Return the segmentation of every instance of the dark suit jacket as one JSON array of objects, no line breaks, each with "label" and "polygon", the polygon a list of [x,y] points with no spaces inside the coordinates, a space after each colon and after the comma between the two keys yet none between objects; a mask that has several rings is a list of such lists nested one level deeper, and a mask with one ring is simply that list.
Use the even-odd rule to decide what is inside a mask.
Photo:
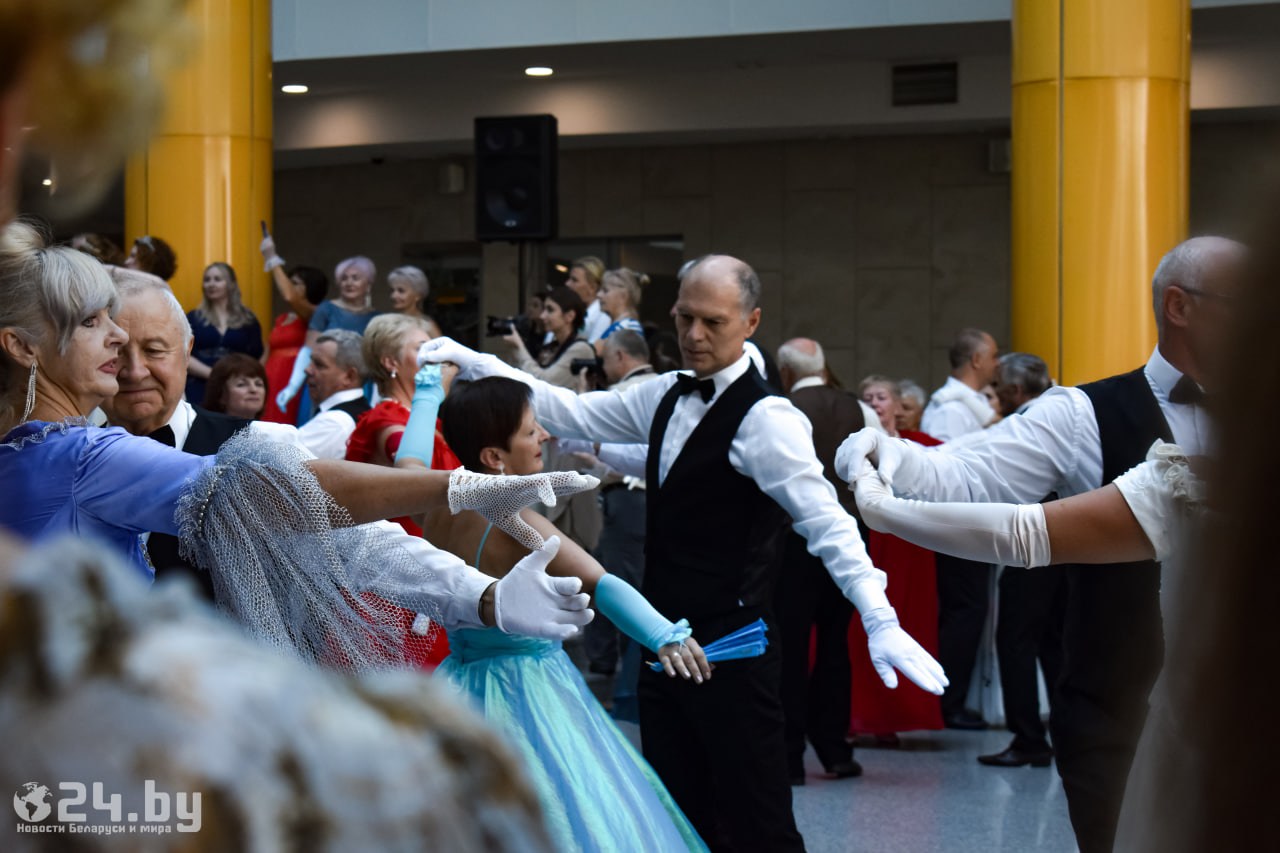
[{"label": "dark suit jacket", "polygon": [[857,399],[848,392],[828,386],[802,388],[790,395],[791,402],[804,413],[812,425],[815,451],[824,468],[824,475],[834,486],[842,506],[851,513],[856,510],[854,495],[846,483],[836,476],[834,466],[835,454],[841,443],[853,432],[860,430],[866,425],[862,411]]},{"label": "dark suit jacket", "polygon": [[[156,580],[185,575],[193,580],[204,598],[211,602],[215,600],[214,589],[209,573],[193,566],[181,557],[177,538],[166,534],[152,533],[148,539],[147,548],[148,555],[156,572]],[[194,405],[196,416],[182,448],[185,452],[203,456],[216,454],[223,444],[251,421],[209,411]]]}]

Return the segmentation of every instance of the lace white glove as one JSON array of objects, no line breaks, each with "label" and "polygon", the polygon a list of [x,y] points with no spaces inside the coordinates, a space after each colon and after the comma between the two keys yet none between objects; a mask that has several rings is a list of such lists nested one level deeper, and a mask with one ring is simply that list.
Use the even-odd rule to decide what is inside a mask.
[{"label": "lace white glove", "polygon": [[494,610],[497,627],[505,633],[560,640],[573,636],[595,616],[589,606],[590,597],[581,591],[581,580],[577,578],[555,578],[546,574],[546,568],[559,550],[560,537],[554,536],[514,566],[509,573],[496,583],[494,594]]},{"label": "lace white glove", "polygon": [[1020,505],[992,503],[933,503],[897,498],[866,461],[854,484],[854,490],[862,520],[874,530],[892,534],[922,547],[970,560],[1013,566],[1037,567],[1051,563],[1048,533],[1043,508],[1040,504]]},{"label": "lace white glove", "polygon": [[898,682],[896,668],[923,689],[936,695],[941,695],[949,682],[942,668],[933,657],[900,627],[896,613],[892,607],[880,607],[862,614],[862,621],[868,636],[868,648],[873,666],[887,687],[896,689]]},{"label": "lace white glove", "polygon": [[472,378],[467,372],[490,357],[469,348],[448,337],[438,337],[421,345],[416,361],[420,367],[426,364],[437,364],[450,361],[459,368],[459,377],[466,379]]},{"label": "lace white glove", "polygon": [[921,455],[927,452],[921,445],[902,439],[893,438],[881,431],[871,428],[865,428],[850,435],[838,448],[835,458],[835,469],[838,476],[852,484],[863,469],[864,460],[869,461],[878,471],[880,478],[891,488],[896,474],[902,472],[908,482],[914,479],[917,464]]},{"label": "lace white glove", "polygon": [[545,541],[529,524],[519,517],[519,510],[539,500],[547,506],[554,506],[559,496],[567,496],[595,488],[600,483],[595,477],[582,475],[573,471],[560,471],[528,476],[490,475],[479,474],[460,468],[451,472],[448,490],[448,501],[451,512],[455,514],[463,510],[475,510],[530,550],[537,551],[543,547]]},{"label": "lace white glove", "polygon": [[260,244],[260,251],[264,258],[264,272],[270,272],[273,268],[285,265],[285,260],[278,255],[274,242],[272,237],[266,235]]}]

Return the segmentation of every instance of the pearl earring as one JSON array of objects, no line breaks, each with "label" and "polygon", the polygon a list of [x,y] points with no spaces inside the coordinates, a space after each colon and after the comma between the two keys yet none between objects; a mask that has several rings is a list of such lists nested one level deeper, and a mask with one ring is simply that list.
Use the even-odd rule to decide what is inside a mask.
[{"label": "pearl earring", "polygon": [[390,378],[392,379],[396,379],[398,374],[397,375],[397,370],[393,368],[390,373]]}]

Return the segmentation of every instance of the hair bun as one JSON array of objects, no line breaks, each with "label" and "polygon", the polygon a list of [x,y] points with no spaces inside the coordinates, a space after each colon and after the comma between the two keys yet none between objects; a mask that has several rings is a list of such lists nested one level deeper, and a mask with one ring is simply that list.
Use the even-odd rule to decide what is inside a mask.
[{"label": "hair bun", "polygon": [[41,250],[47,248],[48,242],[43,230],[28,222],[20,220],[15,220],[0,230],[0,253],[8,255],[21,255]]}]

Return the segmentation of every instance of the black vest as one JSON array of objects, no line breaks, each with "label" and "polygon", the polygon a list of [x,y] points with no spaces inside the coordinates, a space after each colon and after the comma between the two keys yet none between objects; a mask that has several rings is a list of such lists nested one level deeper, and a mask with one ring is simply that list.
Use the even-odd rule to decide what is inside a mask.
[{"label": "black vest", "polygon": [[[1099,566],[1068,567],[1068,605],[1064,627],[1065,660],[1062,687],[1116,709],[1114,716],[1140,728],[1147,696],[1163,662],[1163,634],[1159,604],[1160,566],[1152,560]],[[1103,463],[1102,481],[1104,485],[1145,460],[1148,449],[1157,438],[1172,442],[1172,434],[1142,368],[1132,372],[1079,386],[1091,401],[1099,429]]]},{"label": "black vest", "polygon": [[366,397],[362,396],[330,407],[330,410],[337,410],[342,411],[350,415],[355,421],[359,420],[360,416],[371,409]]},{"label": "black vest", "polygon": [[686,618],[705,627],[740,614],[748,621],[768,612],[778,567],[776,555],[787,514],[750,479],[737,472],[729,462],[730,446],[747,412],[760,400],[775,394],[753,365],[717,399],[694,430],[659,487],[658,468],[663,439],[680,393],[674,385],[659,404],[651,429],[647,465],[647,525],[644,594],[657,610],[673,619]]},{"label": "black vest", "polygon": [[[156,573],[156,580],[184,576],[190,578],[207,601],[213,602],[215,598],[213,585],[209,573],[192,565],[180,556],[178,539],[174,536],[153,532],[148,539],[146,550]],[[193,405],[196,413],[182,451],[200,456],[215,455],[223,444],[251,421],[205,410]]]}]

